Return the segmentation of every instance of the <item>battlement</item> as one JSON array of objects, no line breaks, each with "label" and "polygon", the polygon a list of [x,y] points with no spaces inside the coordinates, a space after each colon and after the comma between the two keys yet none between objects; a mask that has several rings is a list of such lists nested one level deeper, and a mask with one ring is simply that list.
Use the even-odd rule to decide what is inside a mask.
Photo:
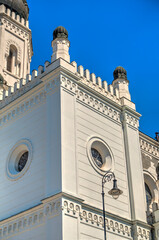
[{"label": "battlement", "polygon": [[75,67],[75,74],[81,78],[81,82],[85,84],[87,86],[107,97],[119,104],[121,104],[119,96],[119,92],[118,89],[113,87],[113,85],[108,85],[107,81],[101,81],[103,80],[99,77],[95,77],[97,76],[93,73],[89,73],[91,72],[87,69],[83,69],[85,68],[81,65],[77,66],[77,64],[74,60],[71,64]]},{"label": "battlement", "polygon": [[15,99],[19,97],[30,90],[41,82],[40,78],[36,77],[38,76],[38,71],[34,70],[32,71],[32,75],[28,74],[26,77],[26,79],[19,79],[21,80],[16,82],[15,81],[14,86],[10,86],[9,85],[8,90],[0,90],[0,109],[4,107],[6,105],[10,103],[15,100]]},{"label": "battlement", "polygon": [[[14,96],[19,96],[18,92],[22,93],[20,95],[24,94],[26,92],[20,89],[25,87],[27,92],[29,90],[41,81],[39,76],[43,74],[44,75],[49,74],[47,73],[51,72],[59,67],[62,67],[66,69],[75,76],[77,76],[75,78],[78,82],[79,86],[81,86],[87,90],[91,91],[96,94],[102,94],[103,96],[121,106],[126,105],[134,109],[135,109],[135,107],[134,103],[133,103],[127,99],[123,100],[120,96],[118,88],[114,87],[113,84],[108,85],[107,81],[102,81],[101,77],[96,77],[95,73],[90,73],[90,71],[82,66],[81,65],[77,66],[77,64],[74,60],[71,64],[61,58],[60,58],[55,61],[51,63],[47,61],[45,62],[44,66],[39,65],[41,66],[38,67],[38,71],[34,70],[32,71],[32,75],[28,75],[27,74],[26,79],[21,79],[16,82],[13,87],[9,87],[8,90],[1,90],[0,93],[0,108],[4,107],[7,104],[17,98]],[[31,83],[33,84],[28,84]]]},{"label": "battlement", "polygon": [[8,8],[4,5],[0,5],[0,15],[4,14],[5,15],[9,16],[10,17],[19,24],[20,24],[28,28],[29,28],[29,22],[27,21],[14,11],[9,8]]}]

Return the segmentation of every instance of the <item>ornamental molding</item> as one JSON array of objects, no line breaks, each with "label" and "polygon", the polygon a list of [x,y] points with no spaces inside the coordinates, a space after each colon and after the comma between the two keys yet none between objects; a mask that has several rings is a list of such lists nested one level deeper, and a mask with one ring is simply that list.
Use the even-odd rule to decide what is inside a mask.
[{"label": "ornamental molding", "polygon": [[[63,198],[63,208],[62,208],[65,214],[76,217],[80,219],[80,222],[90,225],[94,225],[94,226],[99,228],[103,228],[103,216],[99,214],[86,210],[87,209],[82,209],[81,205],[78,204],[68,200],[64,200]],[[129,239],[133,239],[131,237],[131,226],[120,222],[113,219],[107,218],[106,219],[106,225],[107,231],[115,233],[122,236],[129,237]]]},{"label": "ornamental molding", "polygon": [[124,122],[129,125],[129,126],[134,128],[137,129],[138,129],[139,125],[138,117],[136,117],[128,113],[123,113],[122,116],[122,120],[123,124]]},{"label": "ornamental molding", "polygon": [[158,159],[159,159],[159,147],[155,146],[155,144],[153,144],[153,143],[149,141],[144,139],[140,136],[140,141],[139,139],[140,143],[140,147],[142,152]]},{"label": "ornamental molding", "polygon": [[28,42],[29,40],[29,38],[30,30],[26,28],[25,29],[21,26],[20,26],[5,18],[2,19],[1,17],[1,24],[5,26],[4,27],[14,34],[15,35],[22,38],[27,40]]},{"label": "ornamental molding", "polygon": [[74,93],[76,96],[77,101],[83,104],[87,105],[95,110],[112,119],[119,123],[120,123],[120,112],[116,109],[112,107],[111,107],[107,104],[106,104],[100,100],[94,97],[87,92],[83,91],[85,90],[81,90],[78,88],[78,84],[73,81],[72,81],[68,78],[64,76],[61,76],[61,85],[64,89],[65,88]]},{"label": "ornamental molding", "polygon": [[83,84],[84,85],[92,89],[106,97],[113,101],[121,106],[121,102],[119,98],[115,95],[110,92],[111,91],[106,90],[102,87],[101,87],[96,83],[91,82],[93,81],[87,80],[84,76],[83,78],[82,76],[81,81]]},{"label": "ornamental molding", "polygon": [[121,123],[120,118],[120,112],[112,107],[111,107],[107,104],[106,104],[98,99],[81,90],[77,90],[76,93],[77,97],[77,101],[82,103],[101,113],[106,116],[114,120],[119,123]]},{"label": "ornamental molding", "polygon": [[26,84],[26,80],[22,79],[22,82],[18,81],[17,81],[16,85],[20,85],[19,88],[16,89],[13,93],[8,96],[7,96],[2,100],[0,102],[0,109],[4,108],[4,107],[23,95],[33,88],[41,83],[41,80],[38,78],[36,78],[32,80],[27,83]]},{"label": "ornamental molding", "polygon": [[25,40],[27,41],[29,55],[29,59],[31,63],[32,52],[31,43],[32,45],[31,40],[31,33],[30,29],[26,28],[25,26],[14,23],[6,18],[1,18],[0,21],[2,26],[3,24],[7,31],[8,29],[10,32],[18,37],[20,37]]},{"label": "ornamental molding", "polygon": [[[77,218],[78,218],[80,222],[84,224],[93,226],[97,228],[103,229],[103,216],[93,209],[93,211],[83,208],[81,202],[77,200],[76,202],[62,197],[62,194],[58,194],[58,195],[50,197],[42,201],[42,203],[35,207],[20,213],[4,220],[1,220],[0,225],[0,239],[7,239],[20,234],[31,229],[40,227],[42,225],[46,224],[47,220],[51,219],[58,216],[62,214]],[[128,239],[136,238],[133,239],[144,240],[148,240],[150,236],[150,230],[132,223],[130,222],[129,224],[123,220],[120,221],[119,219],[115,220],[116,219],[110,217],[106,219],[106,227],[108,232],[124,237]]]},{"label": "ornamental molding", "polygon": [[15,91],[14,93],[0,101],[0,107],[1,111],[7,105],[22,96],[34,87],[39,85],[42,84],[41,87],[42,89],[37,92],[32,94],[33,95],[29,95],[29,97],[26,101],[21,100],[20,103],[16,103],[16,107],[13,107],[4,114],[1,114],[0,121],[0,127],[2,127],[8,123],[15,120],[16,119],[22,115],[29,111],[32,111],[32,109],[45,102],[46,102],[46,96],[52,94],[59,89],[60,84],[58,78],[51,80],[47,81],[44,85],[42,82],[39,78],[34,79]]},{"label": "ornamental molding", "polygon": [[6,113],[0,117],[0,128],[9,123],[15,120],[21,116],[22,115],[36,107],[40,104],[44,103],[46,98],[46,92],[47,91],[43,90],[37,93],[38,94],[33,95],[28,99],[20,104],[16,104],[16,107],[13,108]]},{"label": "ornamental molding", "polygon": [[61,199],[59,198],[60,199],[55,199],[47,203],[39,205],[39,206],[15,216],[7,219],[8,220],[1,221],[0,226],[0,239],[4,239],[9,238],[16,235],[32,229],[33,228],[39,227],[43,224],[45,224],[47,219],[53,218],[61,214]]},{"label": "ornamental molding", "polygon": [[60,77],[61,88],[62,87],[70,91],[71,92],[75,95],[77,91],[77,87],[78,87],[77,83],[76,83],[73,81],[72,81],[68,78],[62,75]]},{"label": "ornamental molding", "polygon": [[150,231],[145,229],[146,228],[143,228],[139,226],[137,226],[137,232],[136,236],[137,234],[137,239],[140,240],[147,240],[151,239],[150,235]]}]

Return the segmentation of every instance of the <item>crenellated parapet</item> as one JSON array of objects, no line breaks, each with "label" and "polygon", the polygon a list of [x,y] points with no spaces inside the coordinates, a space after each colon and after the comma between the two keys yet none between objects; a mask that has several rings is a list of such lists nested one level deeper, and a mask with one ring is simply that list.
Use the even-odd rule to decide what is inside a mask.
[{"label": "crenellated parapet", "polygon": [[15,21],[15,23],[17,23],[24,27],[29,28],[29,24],[28,20],[25,19],[18,14],[14,11],[4,5],[0,5],[0,16],[6,16],[4,15],[11,17],[9,18]]},{"label": "crenellated parapet", "polygon": [[94,91],[99,93],[120,105],[120,106],[127,105],[131,108],[135,110],[135,104],[129,100],[131,99],[129,98],[127,98],[128,86],[128,80],[121,81],[123,80],[121,78],[120,83],[118,80],[118,86],[122,85],[122,90],[124,85],[126,85],[126,87],[124,87],[126,90],[127,91],[125,97],[123,93],[125,90],[124,90],[121,95],[121,88],[114,84],[114,80],[111,85],[110,83],[109,85],[107,81],[101,79],[100,77],[95,77],[97,76],[93,73],[89,73],[91,72],[87,69],[83,69],[85,68],[81,65],[77,66],[77,64],[74,60],[71,64],[74,66],[75,70],[75,74],[80,78],[80,82],[81,82],[87,87],[88,87]]},{"label": "crenellated parapet", "polygon": [[7,105],[13,101],[27,92],[40,83],[41,81],[38,77],[37,79],[38,73],[38,71],[34,70],[32,71],[32,75],[28,74],[26,77],[26,79],[23,79],[23,78],[14,83],[14,86],[10,86],[9,85],[8,90],[1,89],[0,92],[0,109]]},{"label": "crenellated parapet", "polygon": [[[119,95],[119,90],[112,85],[108,85],[107,81],[103,80],[99,77],[95,77],[97,76],[93,73],[89,73],[91,72],[87,69],[83,69],[85,68],[81,65],[77,66],[77,64],[74,60],[71,64],[67,62],[61,58],[60,58],[55,61],[51,63],[48,61],[45,62],[44,66],[40,65],[37,70],[33,70],[31,75],[27,74],[26,78],[23,78],[19,80],[17,77],[17,79],[13,86],[9,86],[8,90],[1,90],[0,93],[0,107],[4,107],[6,103],[7,104],[12,101],[17,97],[14,96],[19,96],[19,92],[24,93],[26,93],[21,90],[24,89],[28,89],[27,91],[33,87],[31,86],[35,86],[35,82],[42,81],[42,78],[48,74],[49,74],[54,71],[57,71],[57,67],[58,68],[64,69],[69,72],[72,76],[69,81],[72,81],[76,83],[79,89],[82,88],[80,91],[86,89],[84,90],[89,91],[96,95],[100,96],[107,99],[109,102],[113,102],[118,105],[116,106],[122,107],[122,100]],[[135,105],[131,102],[131,108],[135,109]],[[76,91],[76,96],[77,94],[79,99],[79,96]]]},{"label": "crenellated parapet", "polygon": [[81,65],[77,66],[77,64],[74,60],[71,64],[75,67],[75,74],[80,78],[80,82],[81,82],[86,86],[99,93],[114,101],[120,105],[121,105],[120,99],[119,97],[119,93],[118,89],[114,89],[112,85],[108,85],[107,81],[101,81],[103,80],[99,77],[95,77],[97,76],[93,73],[89,73],[91,72],[87,69],[83,69],[85,68]]}]

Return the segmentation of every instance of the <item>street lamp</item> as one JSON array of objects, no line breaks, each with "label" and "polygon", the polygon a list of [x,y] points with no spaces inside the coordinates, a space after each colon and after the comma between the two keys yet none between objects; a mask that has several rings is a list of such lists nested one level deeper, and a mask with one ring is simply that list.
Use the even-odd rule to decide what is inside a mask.
[{"label": "street lamp", "polygon": [[106,240],[106,229],[105,214],[105,206],[104,195],[105,197],[104,189],[104,185],[106,182],[110,182],[113,178],[113,188],[107,193],[110,195],[115,199],[116,199],[124,192],[118,188],[117,185],[117,181],[115,177],[115,174],[113,172],[109,171],[103,176],[102,181],[102,197],[103,207],[103,211],[104,227],[104,240]]}]

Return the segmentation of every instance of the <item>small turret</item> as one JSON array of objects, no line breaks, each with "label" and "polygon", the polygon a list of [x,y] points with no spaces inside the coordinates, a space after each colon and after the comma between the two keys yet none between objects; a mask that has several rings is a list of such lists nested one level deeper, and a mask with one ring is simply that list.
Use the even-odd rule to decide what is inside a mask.
[{"label": "small turret", "polygon": [[52,45],[53,49],[52,62],[59,58],[62,58],[68,62],[70,62],[70,61],[69,49],[70,43],[68,39],[68,33],[66,29],[64,27],[60,26],[56,28],[53,33],[53,38]]},{"label": "small turret", "polygon": [[116,89],[116,87],[119,91],[119,97],[122,98],[124,97],[125,98],[129,100],[131,100],[131,99],[128,86],[129,85],[129,81],[127,79],[127,73],[125,69],[122,67],[120,66],[115,69],[113,74],[114,78],[112,85],[113,85],[114,89]]}]

